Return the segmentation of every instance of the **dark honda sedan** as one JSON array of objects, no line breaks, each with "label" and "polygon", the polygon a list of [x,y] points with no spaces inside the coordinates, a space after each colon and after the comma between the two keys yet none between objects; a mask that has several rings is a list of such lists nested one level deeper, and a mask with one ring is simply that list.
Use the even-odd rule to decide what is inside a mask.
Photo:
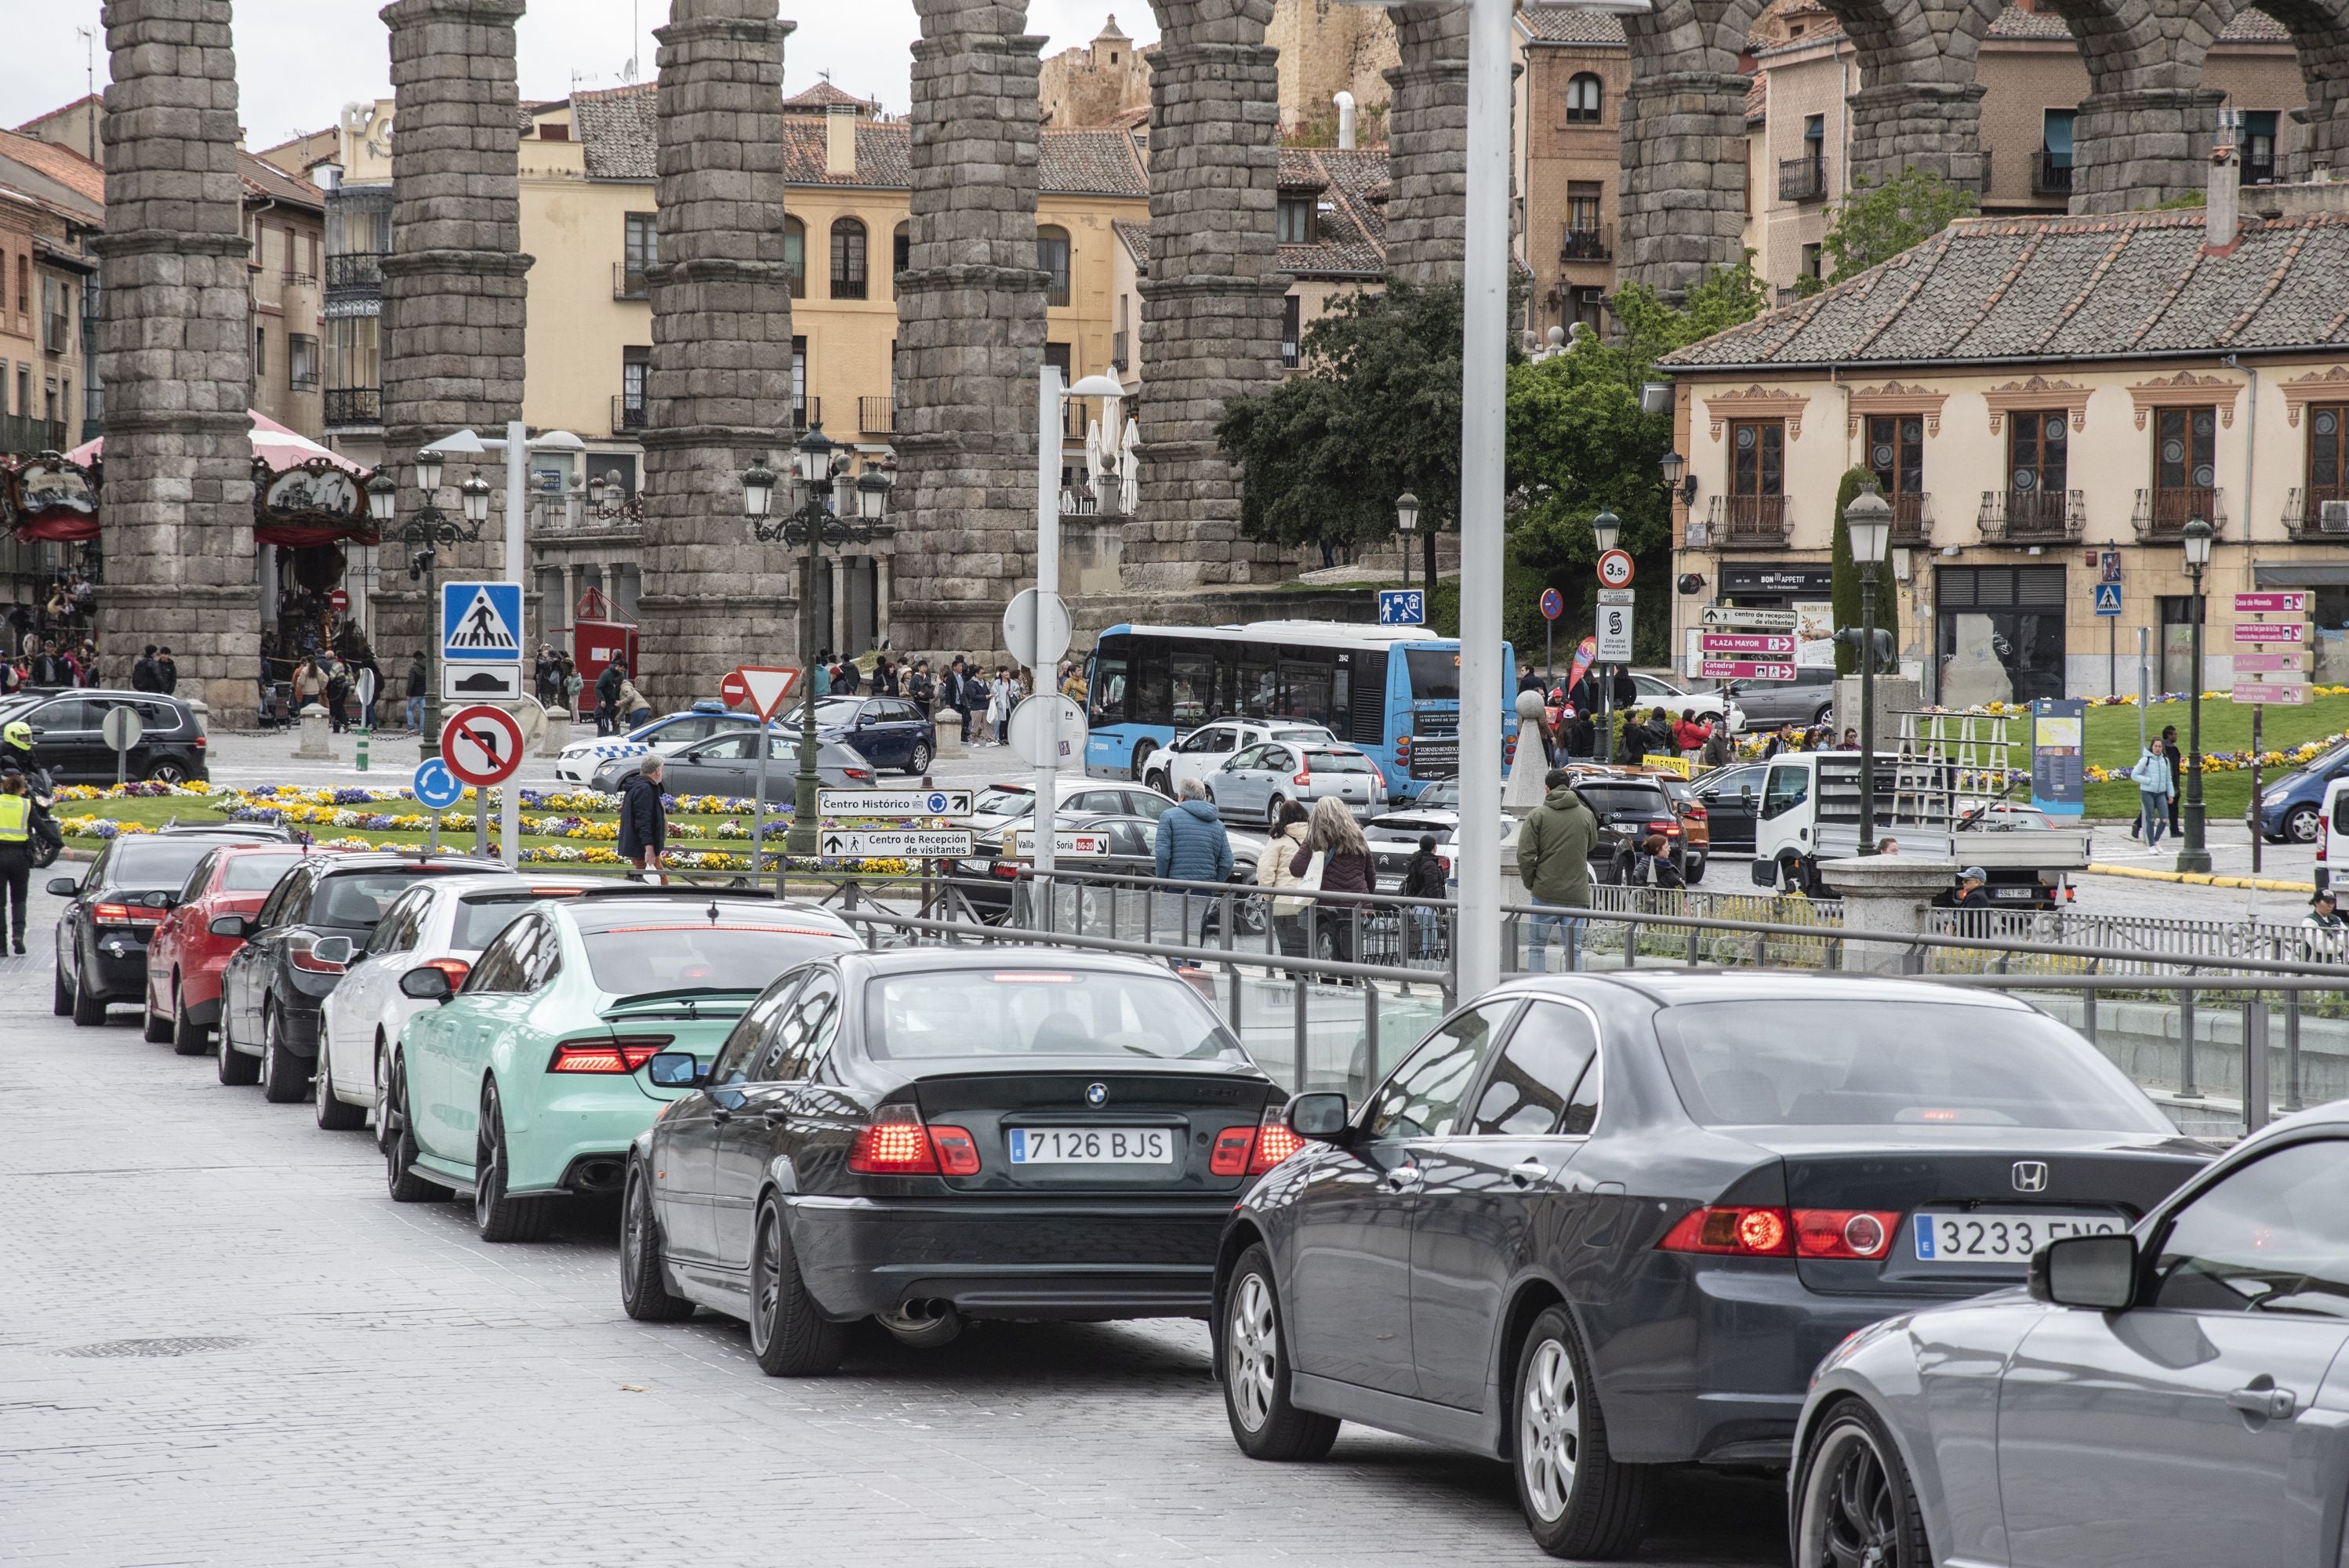
[{"label": "dark honda sedan", "polygon": [[623,1305],[639,1320],[683,1318],[698,1304],[749,1321],[753,1352],[770,1376],[820,1375],[842,1358],[845,1325],[869,1316],[910,1344],[943,1343],[968,1318],[1102,1320],[1207,1314],[1219,1236],[1242,1187],[1295,1149],[1273,1085],[1192,988],[1164,967],[1114,956],[1010,951],[902,950],[829,955],[786,971],[743,1016],[703,1075],[687,1052],[656,1055],[647,1070],[655,1085],[694,1088],[636,1140],[626,1181],[621,1261]]},{"label": "dark honda sedan", "polygon": [[1256,1185],[1235,1213],[1217,1266],[1216,1362],[1235,1439],[1254,1458],[1319,1459],[1348,1419],[1509,1461],[1537,1542],[1559,1556],[1606,1557],[1631,1552],[1645,1533],[1650,1478],[1664,1464],[1786,1466],[1810,1372],[1847,1335],[1896,1314],[2023,1283],[2033,1252],[2063,1235],[2124,1232],[2210,1158],[2076,1034],[2015,1000],[1918,982],[1826,976],[1688,974],[1562,977],[1512,983],[1460,1010],[1425,1038],[1353,1115],[1338,1094],[1299,1095],[1286,1111],[1292,1131],[1319,1140]]}]

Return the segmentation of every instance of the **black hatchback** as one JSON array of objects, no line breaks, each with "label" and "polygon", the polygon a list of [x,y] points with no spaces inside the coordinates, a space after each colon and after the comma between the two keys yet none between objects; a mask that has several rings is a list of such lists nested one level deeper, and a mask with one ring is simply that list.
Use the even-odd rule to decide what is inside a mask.
[{"label": "black hatchback", "polygon": [[1356,1112],[1333,1093],[1300,1094],[1286,1110],[1290,1130],[1317,1141],[1254,1186],[1235,1213],[1219,1256],[1215,1335],[1230,1427],[1243,1451],[1260,1459],[1319,1459],[1347,1419],[1511,1462],[1535,1539],[1556,1555],[1604,1558],[1630,1552],[1645,1532],[1649,1482],[1663,1465],[1785,1467],[1811,1370],[1849,1334],[1896,1314],[2023,1283],[2033,1253],[2054,1237],[2127,1230],[2216,1152],[2176,1133],[2158,1109],[2078,1035],[2019,1001],[1918,982],[1801,975],[1665,974],[1513,982],[1454,1013],[1423,1041]]},{"label": "black hatchback", "polygon": [[788,970],[740,1019],[704,1075],[689,1052],[655,1055],[647,1070],[655,1085],[694,1088],[636,1141],[625,1183],[622,1299],[631,1316],[653,1321],[688,1316],[698,1304],[750,1321],[752,1350],[770,1376],[821,1374],[842,1358],[845,1325],[869,1317],[910,1344],[943,1343],[968,1318],[1101,1320],[1206,1315],[1222,1225],[1249,1178],[1278,1162],[1296,1142],[1278,1116],[1278,1090],[1196,993],[1164,967],[1122,957],[1022,950],[903,950],[830,955]]},{"label": "black hatchback", "polygon": [[119,759],[105,739],[103,727],[108,712],[125,707],[138,714],[142,725],[140,738],[120,762],[128,779],[169,783],[206,781],[208,739],[202,721],[186,701],[168,694],[91,689],[71,689],[20,696],[0,711],[0,718],[26,721],[33,732],[33,762],[58,783],[113,783]]},{"label": "black hatchback", "polygon": [[176,903],[195,864],[222,843],[281,841],[285,832],[273,826],[248,828],[208,824],[198,830],[121,835],[108,843],[84,875],[50,878],[46,891],[69,901],[54,928],[54,1012],[84,1026],[103,1024],[109,1004],[147,1003],[147,952],[157,926]]}]

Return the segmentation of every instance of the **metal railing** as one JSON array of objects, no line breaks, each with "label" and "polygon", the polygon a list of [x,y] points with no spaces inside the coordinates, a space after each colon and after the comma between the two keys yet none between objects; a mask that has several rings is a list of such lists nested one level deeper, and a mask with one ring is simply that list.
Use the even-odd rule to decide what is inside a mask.
[{"label": "metal railing", "polygon": [[793,429],[803,434],[812,423],[821,423],[823,418],[820,396],[808,396],[802,403],[794,405],[792,411]]},{"label": "metal railing", "polygon": [[2225,534],[2224,487],[2184,487],[2159,489],[2141,488],[2137,490],[2132,523],[2139,542],[2176,542],[2182,538],[2184,524],[2197,516],[2209,522],[2218,537]]},{"label": "metal railing", "polygon": [[1711,498],[1706,528],[1715,545],[1725,542],[1746,546],[1784,545],[1789,542],[1791,523],[1787,514],[1786,499],[1782,495],[1715,495]]},{"label": "metal railing", "polygon": [[1611,226],[1604,224],[1587,225],[1568,222],[1563,228],[1559,258],[1562,263],[1609,261],[1612,254]]},{"label": "metal railing", "polygon": [[894,432],[894,402],[890,397],[860,396],[858,399],[860,432],[886,434]]},{"label": "metal railing", "polygon": [[33,416],[0,414],[0,452],[31,455],[45,451],[63,451],[67,446],[67,428],[64,422],[45,420]]},{"label": "metal railing", "polygon": [[634,433],[647,428],[648,424],[648,407],[647,399],[641,395],[623,394],[612,396],[610,428],[615,435]]},{"label": "metal railing", "polygon": [[379,289],[382,284],[382,264],[385,258],[382,253],[366,252],[329,255],[325,258],[326,286],[330,290],[345,288],[367,288]]},{"label": "metal railing", "polygon": [[1890,544],[1897,547],[1928,547],[1931,541],[1933,510],[1930,495],[1920,491],[1903,491],[1888,496],[1893,511],[1889,538]]},{"label": "metal railing", "polygon": [[1112,333],[1112,349],[1109,362],[1112,369],[1122,371],[1129,369],[1132,364],[1130,356],[1130,333],[1126,330],[1119,330]]},{"label": "metal railing", "polygon": [[1791,160],[1782,160],[1779,164],[1778,192],[1781,201],[1800,202],[1823,200],[1828,192],[1824,156],[1813,155]]},{"label": "metal railing", "polygon": [[381,418],[381,395],[378,387],[339,387],[326,389],[324,396],[324,422],[329,426],[379,423]]},{"label": "metal railing", "polygon": [[649,298],[646,269],[641,266],[631,266],[625,262],[613,263],[612,297],[616,301],[636,301]]},{"label": "metal railing", "polygon": [[2034,195],[2069,195],[2074,188],[2074,170],[2069,155],[2056,155],[2042,150],[2033,154],[2032,191]]},{"label": "metal railing", "polygon": [[2079,539],[2085,531],[2085,490],[2011,490],[1983,491],[1977,522],[1985,541],[2016,542],[2062,542]]},{"label": "metal railing", "polygon": [[[2349,542],[2349,487],[2326,485],[2292,489],[2290,492],[2281,519],[2288,534],[2297,540]],[[2332,511],[2328,515],[2327,503],[2332,503]]]}]

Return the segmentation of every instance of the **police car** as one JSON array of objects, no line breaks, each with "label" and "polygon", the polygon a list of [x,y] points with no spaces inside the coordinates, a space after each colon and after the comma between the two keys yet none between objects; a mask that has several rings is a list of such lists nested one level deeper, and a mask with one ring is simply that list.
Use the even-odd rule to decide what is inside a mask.
[{"label": "police car", "polygon": [[755,716],[731,711],[716,699],[704,699],[688,709],[655,718],[626,734],[575,740],[565,745],[555,760],[554,773],[562,782],[586,789],[595,772],[613,759],[638,757],[655,751],[668,756],[693,743],[739,728],[755,727],[759,722]]}]

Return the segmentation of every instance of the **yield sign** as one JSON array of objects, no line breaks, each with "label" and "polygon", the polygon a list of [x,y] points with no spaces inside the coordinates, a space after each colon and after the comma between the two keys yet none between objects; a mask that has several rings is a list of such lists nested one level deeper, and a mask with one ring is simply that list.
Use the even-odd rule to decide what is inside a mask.
[{"label": "yield sign", "polygon": [[[752,711],[762,719],[771,719],[797,684],[799,672],[793,668],[775,666],[740,666],[727,677],[728,682],[738,682]],[[721,684],[721,692],[730,702],[735,700],[732,692]]]},{"label": "yield sign", "polygon": [[512,775],[521,765],[525,743],[520,722],[506,710],[486,705],[471,705],[454,711],[445,722],[440,739],[442,758],[450,772],[462,781],[481,788],[496,785]]}]

